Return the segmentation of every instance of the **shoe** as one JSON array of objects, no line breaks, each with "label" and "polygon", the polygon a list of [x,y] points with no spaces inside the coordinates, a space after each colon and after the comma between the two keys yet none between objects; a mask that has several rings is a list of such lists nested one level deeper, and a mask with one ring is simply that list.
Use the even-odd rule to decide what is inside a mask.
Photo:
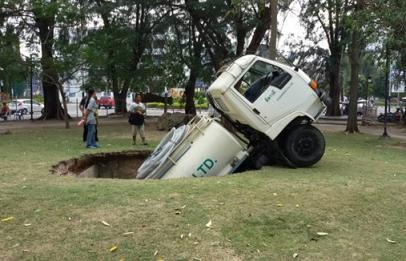
[{"label": "shoe", "polygon": [[143,145],[148,145],[148,143],[146,142],[144,142]]}]

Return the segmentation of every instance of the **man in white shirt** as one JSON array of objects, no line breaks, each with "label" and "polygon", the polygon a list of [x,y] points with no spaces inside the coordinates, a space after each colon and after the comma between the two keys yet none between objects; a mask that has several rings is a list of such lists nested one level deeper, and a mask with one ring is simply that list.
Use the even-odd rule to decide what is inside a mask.
[{"label": "man in white shirt", "polygon": [[145,139],[144,116],[146,109],[145,105],[142,102],[142,98],[140,94],[136,94],[134,101],[130,106],[129,109],[130,114],[129,119],[129,123],[131,124],[132,128],[133,145],[137,144],[136,143],[136,138],[138,132],[140,136],[144,145],[148,145]]}]

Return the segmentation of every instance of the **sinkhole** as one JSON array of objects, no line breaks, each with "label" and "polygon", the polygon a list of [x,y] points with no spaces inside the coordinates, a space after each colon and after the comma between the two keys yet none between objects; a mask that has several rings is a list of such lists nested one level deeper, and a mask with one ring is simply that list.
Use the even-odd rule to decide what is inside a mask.
[{"label": "sinkhole", "polygon": [[110,152],[90,154],[86,154],[80,157],[61,161],[51,167],[51,173],[62,176],[69,175],[86,178],[101,178],[124,179],[135,179],[137,170],[148,156],[152,153],[148,150],[130,150],[132,151]]}]

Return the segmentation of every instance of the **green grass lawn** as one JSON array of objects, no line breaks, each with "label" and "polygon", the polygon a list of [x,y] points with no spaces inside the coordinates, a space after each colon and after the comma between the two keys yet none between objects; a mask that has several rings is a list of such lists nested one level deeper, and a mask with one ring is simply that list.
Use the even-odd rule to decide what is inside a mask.
[{"label": "green grass lawn", "polygon": [[[160,181],[147,181],[100,179],[85,179],[55,176],[49,173],[50,166],[58,161],[90,152],[81,147],[79,127],[68,130],[59,128],[15,129],[11,135],[0,136],[0,219],[14,218],[0,222],[0,260],[156,260],[293,260],[293,254],[298,253],[296,260],[406,260],[406,176],[405,163],[406,149],[396,145],[395,141],[386,142],[369,135],[345,135],[341,133],[326,133],[327,145],[325,157],[315,167],[303,169],[291,169],[283,167],[267,167],[261,170],[222,177]],[[100,126],[100,136],[103,146],[102,151],[131,150],[128,125]],[[158,142],[162,133],[153,132],[151,148]],[[205,226],[210,219],[212,223],[211,229]],[[110,253],[110,248],[115,245],[117,250]],[[105,226],[100,221],[107,221],[111,226]],[[323,237],[316,232],[327,232]]]}]

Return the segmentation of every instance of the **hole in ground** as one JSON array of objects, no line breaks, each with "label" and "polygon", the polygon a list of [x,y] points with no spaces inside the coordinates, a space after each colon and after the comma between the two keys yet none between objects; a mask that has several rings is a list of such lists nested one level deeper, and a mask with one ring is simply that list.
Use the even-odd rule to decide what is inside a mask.
[{"label": "hole in ground", "polygon": [[58,175],[73,175],[78,177],[95,178],[109,178],[128,179],[132,179],[136,177],[136,171],[148,156],[150,155],[151,151],[145,150],[141,150],[139,151],[134,151],[112,152],[91,154],[87,154],[80,157],[58,162],[56,165],[52,166],[51,173]]}]

